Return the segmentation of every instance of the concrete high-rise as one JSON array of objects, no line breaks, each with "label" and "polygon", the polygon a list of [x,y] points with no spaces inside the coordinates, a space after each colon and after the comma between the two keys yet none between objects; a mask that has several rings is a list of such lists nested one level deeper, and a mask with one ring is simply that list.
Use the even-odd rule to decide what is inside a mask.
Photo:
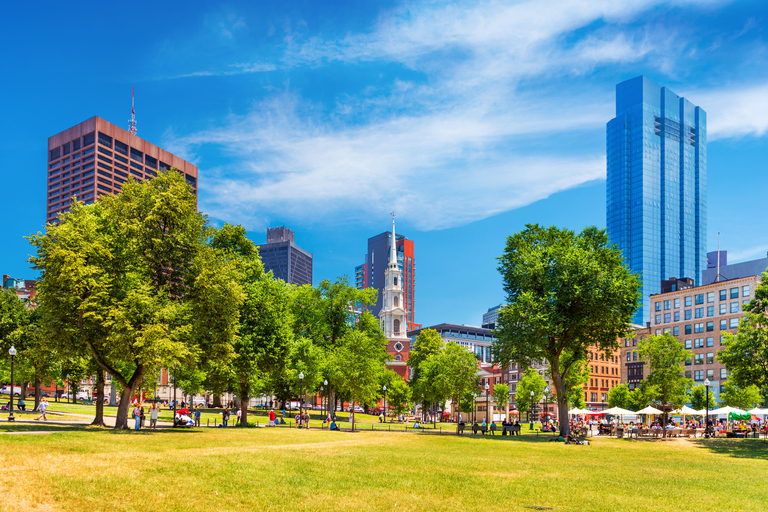
[{"label": "concrete high-rise", "polygon": [[[372,287],[378,289],[378,298],[375,306],[371,308],[371,312],[374,316],[378,316],[383,304],[382,292],[385,286],[385,272],[390,262],[393,232],[385,232],[368,239],[368,251],[365,256],[365,262],[355,268],[355,284],[358,289],[370,288]],[[414,322],[415,294],[415,275],[414,242],[401,235],[395,234],[395,253],[400,271],[402,271],[404,308],[407,314],[407,330],[410,331],[421,327]]]},{"label": "concrete high-rise", "polygon": [[636,312],[633,322],[643,326],[650,318],[649,295],[659,293],[661,279],[689,277],[698,285],[701,281],[701,273],[706,267],[707,189],[707,159],[706,112],[686,99],[640,75],[618,84],[616,88],[616,117],[607,124],[607,229],[611,243],[617,244],[628,266],[642,277],[642,307]]},{"label": "concrete high-rise", "polygon": [[55,221],[58,215],[69,210],[73,196],[87,203],[91,203],[100,196],[117,194],[129,176],[139,181],[157,176],[158,171],[176,168],[185,175],[186,180],[197,195],[198,167],[167,151],[154,145],[123,129],[98,117],[93,117],[57,134],[48,139],[47,197],[46,222]]},{"label": "concrete high-rise", "polygon": [[267,243],[258,246],[259,251],[264,267],[265,272],[272,271],[275,278],[279,278],[290,284],[302,285],[306,284],[313,285],[313,255],[295,244],[295,233],[284,226],[280,227],[267,229]]}]

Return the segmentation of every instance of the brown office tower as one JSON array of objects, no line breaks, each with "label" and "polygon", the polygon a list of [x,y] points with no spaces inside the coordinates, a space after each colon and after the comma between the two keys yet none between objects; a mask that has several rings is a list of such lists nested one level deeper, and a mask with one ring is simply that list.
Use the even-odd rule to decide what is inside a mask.
[{"label": "brown office tower", "polygon": [[48,177],[46,222],[55,221],[58,215],[69,210],[73,196],[90,205],[97,197],[119,193],[122,185],[130,176],[139,181],[155,177],[159,171],[176,168],[183,173],[196,195],[198,171],[196,166],[136,136],[121,128],[98,117],[94,117],[48,138]]}]

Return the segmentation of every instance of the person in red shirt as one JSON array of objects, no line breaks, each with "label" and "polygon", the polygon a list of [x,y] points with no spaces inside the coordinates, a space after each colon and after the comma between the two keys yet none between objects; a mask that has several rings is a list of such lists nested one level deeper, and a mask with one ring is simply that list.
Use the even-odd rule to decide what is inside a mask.
[{"label": "person in red shirt", "polygon": [[276,416],[274,411],[272,408],[269,413],[269,426],[275,426],[275,422]]}]

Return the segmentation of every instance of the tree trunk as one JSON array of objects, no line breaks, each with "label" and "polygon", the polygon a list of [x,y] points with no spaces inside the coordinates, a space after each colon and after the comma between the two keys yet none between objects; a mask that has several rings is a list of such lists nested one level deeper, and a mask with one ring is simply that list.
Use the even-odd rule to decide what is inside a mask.
[{"label": "tree trunk", "polygon": [[221,408],[221,395],[219,394],[214,394],[213,397],[213,402],[212,407],[215,408]]},{"label": "tree trunk", "polygon": [[34,408],[36,411],[41,401],[41,396],[42,392],[41,387],[41,379],[39,378],[37,373],[35,373],[35,404]]},{"label": "tree trunk", "polygon": [[103,370],[97,370],[96,391],[95,417],[91,425],[101,426],[105,426],[103,418],[104,392],[105,379]]},{"label": "tree trunk", "polygon": [[27,380],[21,383],[21,398],[23,398],[27,396],[28,384]]},{"label": "tree trunk", "polygon": [[570,425],[568,420],[568,402],[564,384],[564,380],[559,371],[559,367],[554,367],[550,361],[551,378],[554,384],[557,395],[558,415],[561,419],[559,422],[560,435],[567,440],[570,432]]},{"label": "tree trunk", "polygon": [[240,423],[240,427],[247,428],[247,406],[249,398],[248,395],[248,386],[242,386],[240,392],[240,397],[239,395],[240,403],[241,419]]},{"label": "tree trunk", "polygon": [[128,411],[131,406],[131,399],[135,390],[140,382],[143,375],[144,369],[144,365],[138,365],[130,381],[126,382],[120,382],[122,386],[121,400],[119,405],[115,422],[115,429],[128,429]]}]

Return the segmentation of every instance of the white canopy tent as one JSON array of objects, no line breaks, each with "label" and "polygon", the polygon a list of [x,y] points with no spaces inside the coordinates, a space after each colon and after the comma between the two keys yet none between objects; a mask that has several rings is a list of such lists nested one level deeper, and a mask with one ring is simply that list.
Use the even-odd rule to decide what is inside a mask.
[{"label": "white canopy tent", "polygon": [[768,409],[755,407],[747,412],[756,416],[763,416],[768,415]]},{"label": "white canopy tent", "polygon": [[585,415],[590,414],[593,412],[591,411],[583,409],[575,408],[568,411],[569,416],[570,415]]},{"label": "white canopy tent", "polygon": [[670,414],[677,415],[700,415],[705,414],[705,410],[704,412],[695,410],[691,408],[686,405],[685,405],[680,409],[675,410]]},{"label": "white canopy tent", "polygon": [[635,415],[638,414],[630,410],[625,409],[618,407],[614,407],[603,411],[603,412],[607,414],[619,416],[630,415]]},{"label": "white canopy tent", "polygon": [[731,413],[742,414],[748,414],[747,411],[740,409],[728,406],[716,409],[710,411],[710,415],[727,415]]},{"label": "white canopy tent", "polygon": [[649,405],[649,406],[636,412],[636,414],[649,414],[654,415],[663,414],[663,412]]}]

